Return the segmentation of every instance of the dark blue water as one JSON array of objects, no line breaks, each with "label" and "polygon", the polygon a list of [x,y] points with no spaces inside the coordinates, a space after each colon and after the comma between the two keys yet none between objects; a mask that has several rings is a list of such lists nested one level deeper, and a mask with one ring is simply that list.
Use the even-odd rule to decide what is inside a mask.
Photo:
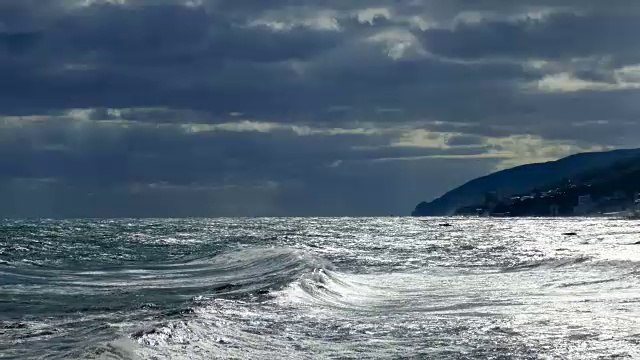
[{"label": "dark blue water", "polygon": [[[640,223],[613,219],[491,219],[416,219],[407,218],[275,219],[0,221],[0,358],[31,359],[97,358],[102,359],[399,359],[403,358],[472,359],[557,359],[640,358],[640,248],[632,244],[640,240]],[[566,231],[577,231],[578,236],[562,236]],[[452,227],[438,226],[444,221],[451,222]]]}]

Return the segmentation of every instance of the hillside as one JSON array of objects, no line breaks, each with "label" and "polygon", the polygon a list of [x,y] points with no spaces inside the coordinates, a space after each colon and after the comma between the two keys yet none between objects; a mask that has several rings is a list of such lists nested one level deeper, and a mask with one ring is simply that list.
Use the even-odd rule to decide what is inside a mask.
[{"label": "hillside", "polygon": [[640,149],[627,149],[602,152],[583,153],[570,156],[556,161],[524,165],[494,173],[471,181],[446,193],[442,196],[430,202],[423,202],[417,205],[411,216],[442,216],[454,214],[460,208],[483,202],[485,194],[491,192],[498,192],[504,196],[528,192],[533,188],[547,186],[565,179],[575,178],[579,176],[586,177],[595,170],[605,168],[616,163],[620,164],[640,156]]},{"label": "hillside", "polygon": [[640,155],[633,158],[619,161],[609,165],[590,169],[572,178],[567,178],[560,182],[509,197],[497,198],[489,193],[484,202],[460,208],[456,211],[456,215],[473,215],[482,214],[492,216],[578,216],[598,214],[628,213],[636,211],[638,207],[638,199],[640,191]]}]

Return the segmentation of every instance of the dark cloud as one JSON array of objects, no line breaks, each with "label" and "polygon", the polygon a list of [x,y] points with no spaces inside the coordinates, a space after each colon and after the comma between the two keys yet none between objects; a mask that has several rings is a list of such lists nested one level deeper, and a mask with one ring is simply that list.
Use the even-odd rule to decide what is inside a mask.
[{"label": "dark cloud", "polygon": [[[469,115],[488,117],[495,113],[505,113],[508,102],[493,100],[500,95],[509,98],[516,84],[539,79],[542,75],[523,69],[520,64],[458,63],[422,56],[403,59],[391,59],[387,53],[402,40],[370,41],[366,38],[391,27],[386,23],[365,26],[347,26],[341,31],[315,29],[299,25],[283,30],[248,25],[251,15],[258,16],[265,3],[242,2],[237,8],[224,2],[214,2],[216,8],[244,9],[244,16],[228,16],[205,7],[186,7],[177,2],[143,6],[95,5],[74,10],[51,25],[31,34],[6,33],[10,50],[4,62],[0,61],[0,71],[8,81],[0,89],[0,105],[5,113],[78,107],[161,107],[195,109],[219,115],[239,111],[265,119],[296,121],[300,118],[319,120],[330,106],[346,104],[362,115],[373,117],[377,106],[404,109],[404,120],[428,116],[446,120],[468,121]],[[511,43],[509,32],[492,30],[490,26],[503,26],[516,31],[528,25],[508,22],[489,23],[459,27],[453,31],[432,29],[418,35],[425,39],[427,50],[450,56],[466,56],[441,46],[458,46],[467,52],[478,46],[489,55],[494,47],[530,48],[525,38]],[[541,46],[558,46],[554,36],[557,26],[544,26],[552,20],[541,20],[539,32],[544,39],[536,42]],[[338,19],[340,24],[353,24],[353,14]],[[483,37],[485,33],[499,34],[497,38]],[[396,25],[392,31],[404,30]]]},{"label": "dark cloud", "polygon": [[447,141],[448,146],[458,146],[479,145],[485,143],[485,138],[475,135],[471,135],[468,134],[464,135],[460,135],[451,137]]},{"label": "dark cloud", "polygon": [[254,131],[193,131],[174,126],[157,126],[113,123],[104,124],[78,123],[74,121],[60,120],[3,128],[3,137],[9,140],[0,143],[0,176],[15,178],[46,178],[81,184],[169,183],[175,185],[187,185],[195,183],[218,186],[235,185],[226,183],[225,179],[232,177],[251,183],[293,179],[300,180],[314,171],[324,172],[337,161],[352,162],[448,155],[482,155],[492,149],[484,146],[446,149],[435,147],[388,146],[397,134],[333,134],[327,133],[300,135],[289,129],[278,129],[266,132]]},{"label": "dark cloud", "polygon": [[[447,190],[450,186],[463,183],[469,179],[484,174],[496,165],[497,159],[448,161],[444,159],[423,159],[412,161],[369,163],[362,163],[330,172],[324,172],[322,177],[309,176],[304,182],[294,181],[272,184],[219,187],[187,186],[181,187],[160,184],[101,187],[72,185],[47,179],[22,179],[0,180],[0,195],[4,199],[0,206],[0,216],[5,217],[179,217],[234,216],[374,216],[387,215],[402,216],[415,206],[415,199],[432,197]],[[427,188],[425,184],[436,184]],[[404,176],[393,176],[400,173]]]},{"label": "dark cloud", "polygon": [[[368,208],[372,191],[383,192],[386,182],[411,182],[418,191],[418,180],[440,176],[428,166],[419,171],[417,164],[438,164],[445,167],[446,162],[429,156],[484,154],[491,149],[483,147],[445,150],[438,148],[388,147],[394,135],[334,134],[299,135],[290,130],[276,130],[265,133],[254,131],[213,131],[191,132],[175,126],[157,126],[113,123],[97,124],[61,120],[57,122],[32,123],[3,128],[3,136],[10,141],[0,141],[0,182],[14,193],[8,199],[32,190],[40,199],[31,207],[18,201],[6,200],[3,210],[8,213],[17,206],[32,209],[46,203],[61,213],[74,216],[74,205],[96,216],[114,216],[113,209],[129,209],[131,215],[154,216],[171,204],[184,204],[184,209],[174,213],[181,216],[222,215],[232,203],[228,199],[235,199],[237,206],[232,214],[269,215],[260,196],[271,198],[271,210],[276,214],[328,214],[354,215],[368,210],[372,215],[381,208]],[[404,207],[411,206],[412,191],[387,204],[386,214],[402,213]],[[391,168],[397,171],[405,168],[418,176],[410,179],[395,179],[394,172],[384,175]],[[480,173],[495,164],[495,159],[488,159],[464,173]],[[80,205],[98,201],[107,205],[88,210]],[[330,208],[330,200],[348,203],[342,208]],[[292,193],[301,196],[301,204],[290,204]],[[421,194],[436,194],[437,189],[420,189]],[[351,192],[354,187],[361,187],[367,191]],[[61,201],[60,194],[66,194],[68,201]],[[409,158],[414,160],[390,161],[398,158]],[[452,178],[461,178],[461,174],[451,174]],[[240,196],[244,191],[255,196]],[[316,208],[316,201],[325,206]],[[187,205],[190,201],[194,206],[190,210]],[[156,195],[157,199],[146,201]]]},{"label": "dark cloud", "polygon": [[132,7],[100,5],[76,10],[47,28],[31,33],[6,33],[7,60],[0,62],[0,72],[7,80],[0,89],[0,105],[6,112],[21,113],[37,110],[85,107],[142,107],[159,106],[197,109],[216,114],[241,111],[265,118],[286,120],[292,117],[315,117],[333,104],[345,102],[366,112],[379,104],[406,108],[414,114],[424,112],[424,99],[430,100],[433,115],[450,112],[456,104],[441,99],[466,95],[459,92],[463,84],[466,92],[478,92],[487,87],[503,87],[518,79],[522,81],[534,78],[517,65],[457,64],[430,58],[391,59],[386,52],[389,45],[364,40],[371,30],[352,26],[343,31],[320,30],[299,26],[286,30],[276,30],[263,25],[251,26],[206,10],[175,5]]},{"label": "dark cloud", "polygon": [[480,124],[459,123],[453,122],[439,122],[435,123],[429,123],[424,126],[425,130],[433,132],[456,133],[463,133],[462,137],[464,138],[468,137],[475,139],[485,137],[491,137],[498,138],[507,137],[511,135],[517,135],[527,133],[525,130],[520,127],[507,124],[502,126],[484,126]]},{"label": "dark cloud", "polygon": [[431,51],[448,57],[474,59],[497,57],[527,59],[531,58],[546,59],[570,59],[576,57],[603,56],[614,54],[619,57],[630,60],[638,60],[640,50],[636,45],[634,34],[640,30],[639,15],[607,14],[587,14],[559,13],[549,15],[542,18],[525,18],[521,20],[502,20],[458,25],[452,29],[444,29],[428,30],[422,33],[423,42]]}]

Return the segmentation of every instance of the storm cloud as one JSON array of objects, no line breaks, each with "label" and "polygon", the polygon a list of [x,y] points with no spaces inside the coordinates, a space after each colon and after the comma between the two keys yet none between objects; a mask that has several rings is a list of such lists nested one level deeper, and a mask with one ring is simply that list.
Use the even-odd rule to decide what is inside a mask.
[{"label": "storm cloud", "polygon": [[640,7],[636,2],[562,1],[413,1],[155,0],[88,0],[40,1],[6,0],[0,3],[0,192],[0,216],[230,216],[257,215],[405,215],[419,201],[433,198],[452,186],[506,166],[561,157],[575,152],[636,146],[640,138],[636,116],[640,113],[640,50],[634,38],[640,27]]}]

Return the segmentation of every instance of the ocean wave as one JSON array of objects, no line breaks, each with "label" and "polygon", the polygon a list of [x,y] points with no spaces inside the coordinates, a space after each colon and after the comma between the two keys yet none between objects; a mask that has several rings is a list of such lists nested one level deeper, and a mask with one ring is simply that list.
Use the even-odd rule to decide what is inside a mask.
[{"label": "ocean wave", "polygon": [[[364,296],[364,286],[351,284],[344,275],[336,271],[331,263],[312,252],[289,248],[274,248],[270,249],[250,248],[217,255],[190,262],[184,266],[200,266],[205,264],[210,270],[218,273],[218,278],[227,277],[226,281],[219,281],[205,292],[193,298],[188,315],[170,319],[165,315],[160,323],[149,324],[130,333],[129,339],[141,347],[137,350],[144,356],[174,357],[186,346],[196,343],[203,345],[189,351],[203,358],[226,354],[232,358],[240,345],[244,351],[250,351],[268,358],[299,358],[295,351],[288,355],[283,352],[292,339],[281,339],[286,330],[277,326],[286,326],[286,322],[273,320],[292,306],[306,306],[330,311],[334,307],[356,307],[355,296]],[[269,342],[265,343],[265,338],[270,338]]]},{"label": "ocean wave", "polygon": [[[190,264],[205,264],[207,276],[215,279],[216,283],[208,287],[214,295],[227,294],[237,294],[250,293],[262,295],[285,288],[293,283],[320,273],[330,273],[333,268],[331,263],[309,251],[289,248],[250,248],[217,255],[209,259],[199,260]],[[319,283],[323,280],[319,277],[316,277]]]},{"label": "ocean wave", "polygon": [[107,343],[95,349],[88,354],[83,354],[83,357],[88,359],[111,360],[137,360],[142,359],[136,354],[137,348],[137,344],[130,340],[125,338],[122,338],[117,340]]},{"label": "ocean wave", "polygon": [[219,272],[216,277],[217,282],[208,288],[209,291],[193,299],[197,304],[208,304],[212,300],[222,298],[245,298],[248,294],[252,300],[259,298],[287,301],[294,299],[309,303],[322,304],[328,306],[343,306],[361,302],[369,293],[365,285],[353,283],[347,280],[347,276],[335,270],[333,264],[312,251],[289,248],[251,248],[217,255],[209,259],[200,259],[190,264],[207,263],[211,270]]},{"label": "ocean wave", "polygon": [[[139,345],[178,344],[196,329],[203,333],[194,339],[201,340],[211,333],[209,325],[225,322],[230,326],[233,319],[221,314],[220,304],[225,304],[223,314],[234,314],[233,309],[245,309],[279,303],[293,289],[303,292],[310,299],[328,304],[339,302],[347,293],[341,290],[350,287],[328,261],[312,252],[293,248],[246,248],[184,261],[146,266],[109,267],[85,269],[35,268],[1,265],[0,272],[4,273],[2,288],[4,297],[20,298],[25,307],[29,301],[37,301],[43,310],[54,312],[61,317],[47,326],[43,330],[60,327],[60,331],[50,336],[75,336],[78,343],[83,343],[84,336],[70,333],[72,325],[116,323],[129,324],[121,328],[109,326],[101,327],[92,335],[94,339],[108,339],[121,330],[129,334],[115,342],[105,341],[81,355],[90,358],[131,359],[140,350]],[[46,346],[42,341],[43,333],[21,323],[16,319],[2,324],[14,339],[34,333],[40,337],[27,340]],[[225,346],[224,340],[215,341],[216,346]],[[77,313],[83,314],[81,318],[69,316]],[[237,334],[244,334],[244,330],[237,328]],[[38,351],[49,351],[38,346]]]},{"label": "ocean wave", "polygon": [[528,261],[520,263],[500,269],[501,272],[511,272],[526,271],[541,268],[560,268],[584,263],[593,259],[588,256],[574,256],[576,257],[556,258],[554,257],[536,261]]},{"label": "ocean wave", "polygon": [[614,282],[619,281],[624,277],[620,277],[618,278],[612,278],[604,279],[590,280],[578,281],[562,283],[558,285],[559,288],[563,288],[578,287],[582,286],[599,285]]},{"label": "ocean wave", "polygon": [[254,292],[264,292],[273,289],[278,290],[301,278],[305,274],[312,274],[316,271],[328,271],[334,267],[329,262],[310,252],[291,248],[250,248],[217,254],[195,260],[148,266],[128,266],[85,269],[36,268],[1,264],[0,272],[3,276],[2,285],[9,285],[5,290],[11,291],[10,284],[21,284],[13,291],[27,292],[31,289],[40,292],[58,293],[70,291],[74,293],[99,293],[113,291],[115,287],[120,291],[128,292],[147,289],[162,290],[170,290],[176,293],[202,295],[236,294]]}]

